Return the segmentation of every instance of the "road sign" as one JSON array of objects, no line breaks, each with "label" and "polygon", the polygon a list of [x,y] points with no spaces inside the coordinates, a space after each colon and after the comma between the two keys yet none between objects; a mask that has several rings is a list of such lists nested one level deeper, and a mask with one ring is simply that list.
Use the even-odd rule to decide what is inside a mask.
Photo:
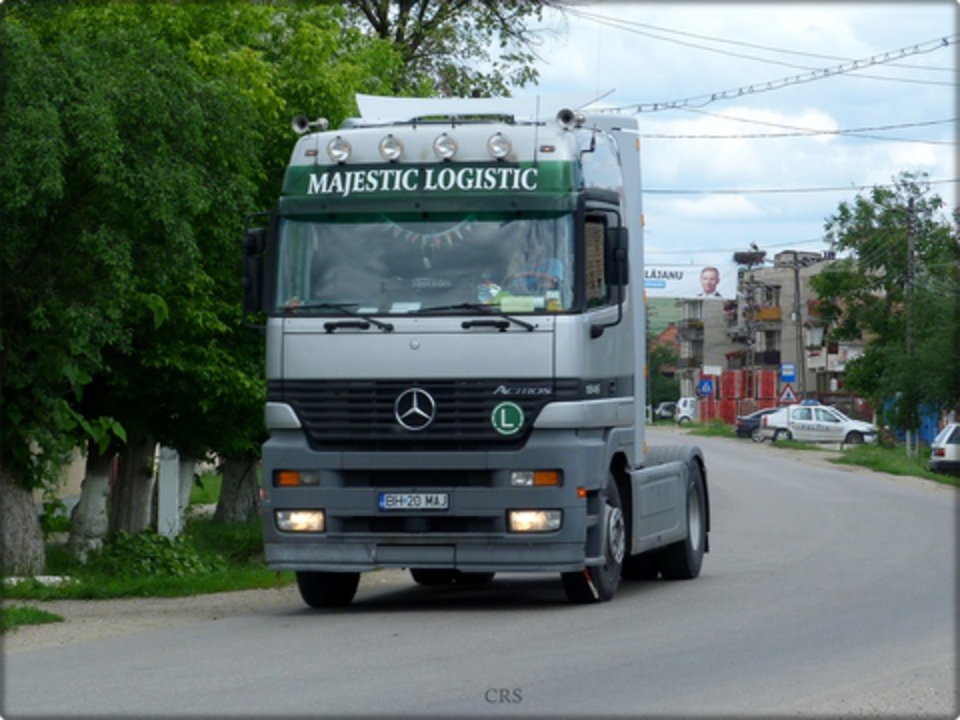
[{"label": "road sign", "polygon": [[783,387],[780,394],[779,399],[780,404],[789,404],[796,403],[798,399],[796,394],[791,384],[787,382]]},{"label": "road sign", "polygon": [[702,397],[710,397],[713,393],[713,382],[712,378],[704,378],[700,380],[698,387],[698,394]]},{"label": "road sign", "polygon": [[788,383],[796,382],[796,363],[781,363],[781,382]]}]

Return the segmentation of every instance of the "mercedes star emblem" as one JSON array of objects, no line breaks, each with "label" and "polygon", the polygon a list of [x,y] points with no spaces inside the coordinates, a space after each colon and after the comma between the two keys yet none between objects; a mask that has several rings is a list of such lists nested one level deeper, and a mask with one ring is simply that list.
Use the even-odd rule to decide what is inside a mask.
[{"label": "mercedes star emblem", "polygon": [[401,426],[410,431],[420,431],[428,427],[435,420],[436,410],[436,403],[432,396],[425,390],[418,388],[411,388],[400,394],[395,401],[395,417]]}]

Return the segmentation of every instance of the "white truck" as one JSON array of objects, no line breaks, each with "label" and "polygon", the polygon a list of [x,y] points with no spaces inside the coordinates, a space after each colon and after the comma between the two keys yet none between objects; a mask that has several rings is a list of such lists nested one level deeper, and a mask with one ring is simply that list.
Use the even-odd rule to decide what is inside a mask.
[{"label": "white truck", "polygon": [[358,96],[360,116],[331,131],[326,120],[295,119],[293,128],[302,134],[294,149],[276,208],[248,218],[245,240],[245,308],[265,313],[268,439],[262,450],[265,558],[272,569],[295,571],[302,599],[312,607],[344,606],[353,601],[361,573],[379,568],[406,568],[421,585],[486,583],[498,572],[557,572],[571,602],[609,601],[623,577],[693,578],[699,574],[711,527],[707,475],[702,452],[694,446],[647,448],[644,438],[645,368],[642,218],[637,120],[608,114],[586,116],[543,99],[416,99]]}]

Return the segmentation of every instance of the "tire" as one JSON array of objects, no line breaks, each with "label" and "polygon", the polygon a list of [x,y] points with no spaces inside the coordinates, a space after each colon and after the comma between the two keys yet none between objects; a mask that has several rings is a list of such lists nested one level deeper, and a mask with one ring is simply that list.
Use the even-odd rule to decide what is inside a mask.
[{"label": "tire", "polygon": [[656,580],[660,573],[657,555],[654,553],[645,553],[640,555],[626,556],[624,559],[621,574],[622,578],[629,580]]},{"label": "tire", "polygon": [[316,572],[297,572],[296,577],[300,593],[303,600],[308,606],[315,608],[328,608],[345,607],[351,603],[356,593],[359,583],[360,573]]},{"label": "tire", "polygon": [[561,577],[563,586],[569,601],[576,604],[584,604],[609,601],[615,593],[620,583],[627,542],[625,524],[620,496],[615,481],[611,478],[608,483],[605,493],[603,547],[605,561],[603,565],[590,567],[580,571],[562,573]]},{"label": "tire", "polygon": [[750,437],[754,442],[758,443],[762,443],[765,441],[765,437],[759,427],[752,432]]},{"label": "tire", "polygon": [[864,438],[862,434],[856,431],[852,431],[845,437],[844,443],[850,445],[858,445],[863,444]]},{"label": "tire", "polygon": [[678,424],[682,426],[691,422],[689,417],[682,417],[677,420]]},{"label": "tire", "polygon": [[668,546],[658,555],[657,560],[663,578],[670,580],[683,580],[695,578],[700,574],[706,545],[707,508],[703,475],[699,463],[691,460],[687,491],[686,513],[687,517],[688,536],[683,540]]},{"label": "tire", "polygon": [[410,569],[411,575],[416,583],[426,587],[447,586],[455,584],[475,586],[485,584],[493,580],[495,573],[467,572],[451,569],[421,569]]},{"label": "tire", "polygon": [[792,439],[792,435],[788,429],[778,428],[774,433],[773,438],[773,442],[788,441]]}]

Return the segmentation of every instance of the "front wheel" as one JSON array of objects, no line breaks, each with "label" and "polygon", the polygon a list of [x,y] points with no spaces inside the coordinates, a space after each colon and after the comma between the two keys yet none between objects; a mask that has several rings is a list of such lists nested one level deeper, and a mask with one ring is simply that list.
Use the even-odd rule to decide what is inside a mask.
[{"label": "front wheel", "polygon": [[854,431],[848,434],[845,439],[845,444],[852,445],[858,445],[863,444],[864,438],[862,434],[858,432]]},{"label": "front wheel", "polygon": [[608,483],[604,508],[604,565],[585,568],[581,571],[565,573],[561,575],[563,587],[570,602],[580,604],[608,601],[612,598],[620,584],[622,567],[626,549],[626,525],[619,492],[615,482],[612,478]]},{"label": "front wheel", "polygon": [[692,461],[690,465],[690,472],[687,489],[686,514],[688,533],[686,539],[667,546],[658,557],[658,563],[661,574],[664,579],[674,580],[691,579],[699,576],[706,546],[707,511],[706,498],[702,471],[699,463]]},{"label": "front wheel", "polygon": [[296,577],[301,597],[308,606],[315,608],[326,608],[345,607],[351,603],[356,593],[359,583],[360,573],[314,572],[297,572]]}]

